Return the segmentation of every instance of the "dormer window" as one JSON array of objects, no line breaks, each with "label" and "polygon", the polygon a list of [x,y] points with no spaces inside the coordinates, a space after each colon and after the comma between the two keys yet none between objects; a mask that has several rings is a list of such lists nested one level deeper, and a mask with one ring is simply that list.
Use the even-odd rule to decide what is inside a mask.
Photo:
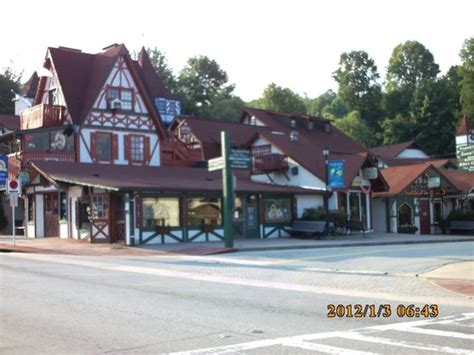
[{"label": "dormer window", "polygon": [[113,87],[109,87],[107,91],[107,100],[109,109],[115,109],[127,111],[132,111],[133,105],[133,90],[129,89]]},{"label": "dormer window", "polygon": [[250,125],[255,126],[257,125],[256,118],[255,116],[250,116]]}]

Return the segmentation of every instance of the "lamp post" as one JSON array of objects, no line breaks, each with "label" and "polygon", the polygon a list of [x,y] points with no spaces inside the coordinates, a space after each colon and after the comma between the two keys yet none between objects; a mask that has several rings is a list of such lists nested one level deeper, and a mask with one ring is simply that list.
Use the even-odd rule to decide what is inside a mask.
[{"label": "lamp post", "polygon": [[328,159],[330,151],[329,152],[329,148],[326,144],[322,149],[324,160],[325,158],[326,189],[324,201],[324,205],[326,214],[325,219],[325,230],[328,235],[329,233],[329,200],[328,202],[329,196],[329,184],[328,163]]}]

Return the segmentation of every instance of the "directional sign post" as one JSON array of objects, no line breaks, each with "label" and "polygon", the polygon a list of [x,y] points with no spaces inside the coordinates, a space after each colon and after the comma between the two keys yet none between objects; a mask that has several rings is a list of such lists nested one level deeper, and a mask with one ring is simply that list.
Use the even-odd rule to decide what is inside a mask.
[{"label": "directional sign post", "polygon": [[224,168],[224,162],[225,164],[223,157],[217,157],[219,158],[210,159],[208,162],[208,171],[212,171],[219,170]]},{"label": "directional sign post", "polygon": [[231,153],[230,154],[230,158],[231,168],[244,169],[250,169],[251,167],[251,157],[250,152],[249,150],[237,149],[232,149]]},{"label": "directional sign post", "polygon": [[221,131],[221,154],[224,161],[224,166],[222,170],[223,190],[223,216],[224,232],[225,248],[233,248],[232,218],[233,200],[233,189],[232,184],[233,180],[232,175],[230,164],[229,154],[231,150],[230,141],[231,143],[231,138],[229,133],[225,131]]}]

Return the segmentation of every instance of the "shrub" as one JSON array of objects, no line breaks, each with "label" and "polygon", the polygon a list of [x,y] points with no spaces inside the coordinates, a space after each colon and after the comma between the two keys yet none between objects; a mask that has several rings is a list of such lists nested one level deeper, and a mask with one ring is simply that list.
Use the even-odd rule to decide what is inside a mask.
[{"label": "shrub", "polygon": [[458,209],[451,211],[448,217],[447,218],[447,222],[454,221],[452,220],[459,221],[474,221],[474,211],[472,210],[463,210]]},{"label": "shrub", "polygon": [[414,225],[401,225],[403,226],[398,226],[398,233],[413,234],[415,234],[418,230],[418,228]]},{"label": "shrub", "polygon": [[[309,208],[305,209],[301,220],[318,221],[326,221],[326,213],[325,208],[319,207],[317,208]],[[328,216],[328,220],[332,222],[337,226],[343,226],[346,220],[346,216],[342,211],[334,210],[330,210]]]}]

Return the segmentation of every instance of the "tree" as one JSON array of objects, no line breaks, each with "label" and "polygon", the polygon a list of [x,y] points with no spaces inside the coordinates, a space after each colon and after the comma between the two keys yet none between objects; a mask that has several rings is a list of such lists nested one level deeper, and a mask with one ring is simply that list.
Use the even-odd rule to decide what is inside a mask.
[{"label": "tree", "polygon": [[21,75],[15,74],[11,68],[5,68],[3,74],[0,73],[0,113],[10,114],[14,114],[15,110],[12,100],[14,96],[13,92],[18,92],[20,87],[20,79]]},{"label": "tree", "polygon": [[152,48],[147,48],[147,52],[150,58],[150,60],[156,72],[163,82],[166,88],[175,94],[179,92],[179,90],[176,78],[171,67],[169,65],[165,53],[161,51],[156,47]]},{"label": "tree", "polygon": [[302,97],[292,91],[291,89],[278,86],[274,83],[270,83],[265,89],[261,98],[250,103],[257,108],[265,109],[278,112],[284,112],[298,114],[306,114],[307,112],[306,106]]},{"label": "tree", "polygon": [[375,63],[365,51],[350,51],[352,52],[340,54],[339,68],[333,73],[333,77],[339,85],[338,96],[345,105],[352,111],[357,111],[361,114],[361,119],[371,126],[374,130],[379,128],[378,121],[381,115],[381,86],[378,82],[380,77],[378,73]]},{"label": "tree", "polygon": [[235,86],[227,84],[228,80],[227,73],[219,66],[215,60],[212,60],[205,56],[197,56],[188,59],[187,66],[180,72],[178,82],[183,98],[183,103],[184,111],[190,114],[205,116],[210,110],[214,100],[217,96],[230,98]]},{"label": "tree", "polygon": [[422,44],[416,41],[407,41],[404,43],[400,44],[395,47],[390,58],[387,70],[387,85],[388,91],[396,89],[405,89],[409,88],[413,90],[422,82],[426,80],[434,80],[439,72],[439,66],[434,62],[434,58],[431,52]]},{"label": "tree", "polygon": [[375,132],[365,124],[360,115],[359,111],[351,111],[347,116],[342,119],[338,119],[334,121],[334,125],[346,134],[351,137],[358,142],[362,144],[367,147],[375,146],[379,143],[375,136]]},{"label": "tree", "polygon": [[470,120],[470,122],[474,124],[474,36],[465,41],[460,53],[460,56],[463,62],[461,68],[460,66],[461,83],[460,102],[461,100],[463,114],[467,115]]},{"label": "tree", "polygon": [[316,98],[312,99],[305,97],[304,99],[306,107],[307,113],[314,116],[323,116],[323,111],[326,107],[330,106],[335,99],[336,99],[337,95],[333,90],[329,90],[324,93]]},{"label": "tree", "polygon": [[219,94],[214,97],[211,105],[206,115],[206,117],[217,119],[227,120],[232,121],[238,121],[242,109],[245,105],[245,103],[240,97],[232,95],[225,95]]}]

